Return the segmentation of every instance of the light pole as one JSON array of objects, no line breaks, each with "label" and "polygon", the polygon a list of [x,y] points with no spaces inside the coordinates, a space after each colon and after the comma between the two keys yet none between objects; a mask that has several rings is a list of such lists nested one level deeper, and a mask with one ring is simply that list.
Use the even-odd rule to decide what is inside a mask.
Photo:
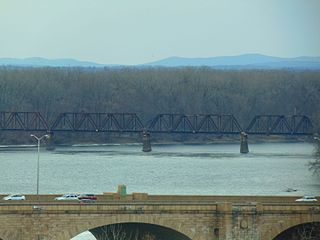
[{"label": "light pole", "polygon": [[43,138],[44,138],[48,139],[50,136],[46,134],[40,137],[35,136],[37,135],[32,134],[29,136],[33,137],[37,140],[38,144],[37,143],[38,150],[37,165],[37,195],[39,195],[39,168],[40,152],[40,143]]}]

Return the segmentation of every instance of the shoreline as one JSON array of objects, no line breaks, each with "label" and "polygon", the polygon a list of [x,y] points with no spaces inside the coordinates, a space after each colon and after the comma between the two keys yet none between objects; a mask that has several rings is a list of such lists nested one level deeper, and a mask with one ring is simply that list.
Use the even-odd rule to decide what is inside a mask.
[{"label": "shoreline", "polygon": [[[213,145],[236,144],[240,144],[240,140],[233,138],[225,138],[223,139],[213,139],[205,141],[167,141],[151,140],[151,144],[156,146],[175,145]],[[122,141],[104,142],[106,143],[100,142],[89,142],[58,143],[53,144],[58,147],[89,147],[112,146],[137,146],[142,145],[142,142],[134,141]],[[285,138],[269,138],[263,137],[265,138],[249,138],[248,141],[249,144],[257,144],[280,143],[308,143],[313,144],[314,142],[312,138],[289,138],[291,139]],[[25,149],[37,147],[37,144],[4,144],[0,143],[0,149],[11,148],[25,148]],[[43,143],[42,147],[46,147],[46,143]]]}]

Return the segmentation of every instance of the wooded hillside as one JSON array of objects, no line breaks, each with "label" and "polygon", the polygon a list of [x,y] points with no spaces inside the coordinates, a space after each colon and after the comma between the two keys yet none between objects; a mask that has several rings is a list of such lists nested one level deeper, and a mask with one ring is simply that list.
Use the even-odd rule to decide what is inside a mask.
[{"label": "wooded hillside", "polygon": [[82,111],[89,112],[126,112],[137,113],[142,119],[147,119],[159,113],[173,113],[196,114],[212,113],[233,114],[239,121],[245,125],[257,114],[282,114],[286,115],[303,114],[312,118],[315,123],[320,114],[320,71],[256,70],[228,71],[206,68],[111,68],[99,69],[77,68],[17,68],[1,67],[0,72],[0,111],[40,111],[45,117],[57,113],[70,111],[78,112]]}]

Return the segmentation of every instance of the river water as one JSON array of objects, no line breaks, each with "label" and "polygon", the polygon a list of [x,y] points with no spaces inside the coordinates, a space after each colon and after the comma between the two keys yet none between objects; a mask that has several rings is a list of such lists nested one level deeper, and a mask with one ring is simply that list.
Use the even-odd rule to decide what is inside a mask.
[{"label": "river water", "polygon": [[[54,151],[47,151],[41,148],[40,159],[40,194],[77,192],[75,193],[89,193],[116,192],[118,184],[125,184],[128,192],[145,192],[152,194],[248,195],[320,195],[320,180],[311,173],[308,169],[307,163],[312,160],[314,146],[309,143],[299,142],[295,143],[257,143],[249,145],[250,154],[239,154],[239,144],[208,144],[194,145],[171,144],[153,145],[153,151],[149,153],[141,152],[141,144],[121,145],[100,145],[59,147]],[[0,146],[0,194],[19,193],[29,194],[36,192],[37,147],[24,147]],[[74,240],[87,239],[93,239],[87,231],[81,236],[72,239]],[[286,192],[286,188],[297,188],[297,192]]]},{"label": "river water", "polygon": [[[56,193],[78,192],[99,193],[116,191],[118,184],[126,184],[128,192],[146,192],[150,194],[162,194],[241,195],[291,195],[285,191],[287,187],[299,189],[293,194],[300,195],[307,194],[320,195],[320,182],[308,169],[307,163],[311,160],[314,147],[311,143],[266,143],[249,145],[250,154],[239,154],[239,144],[176,145],[153,145],[152,153],[145,153],[141,151],[141,145],[112,145],[59,147],[54,151],[40,150],[40,183],[39,192],[43,194]],[[36,193],[37,147],[24,148],[0,146],[0,193]]]}]

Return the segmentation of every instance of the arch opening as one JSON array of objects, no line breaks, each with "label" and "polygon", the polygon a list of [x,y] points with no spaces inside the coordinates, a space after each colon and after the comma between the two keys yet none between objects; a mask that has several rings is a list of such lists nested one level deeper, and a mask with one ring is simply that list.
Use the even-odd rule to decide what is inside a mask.
[{"label": "arch opening", "polygon": [[273,240],[319,240],[320,238],[320,222],[310,222],[308,223],[300,224],[292,227],[284,231],[275,237]]},{"label": "arch opening", "polygon": [[71,238],[70,240],[95,240],[97,239],[93,236],[95,235],[90,234],[92,233],[88,231],[83,231],[85,232],[82,232]]},{"label": "arch opening", "polygon": [[[135,222],[125,222],[123,223],[119,223],[106,225],[97,227],[89,230],[90,233],[98,240],[191,240],[190,238],[180,232],[177,231],[170,228],[154,224]],[[73,239],[78,239],[76,235]],[[79,239],[82,239],[81,236]]]}]

